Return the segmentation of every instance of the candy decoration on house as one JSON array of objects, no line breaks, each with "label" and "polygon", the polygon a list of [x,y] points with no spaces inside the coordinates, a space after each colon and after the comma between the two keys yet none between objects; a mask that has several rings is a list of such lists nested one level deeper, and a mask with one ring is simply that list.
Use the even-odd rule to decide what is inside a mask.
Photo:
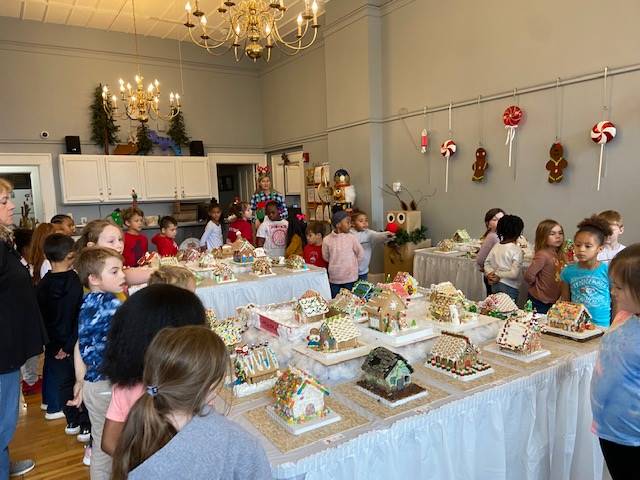
[{"label": "candy decoration on house", "polygon": [[524,115],[523,111],[516,105],[511,105],[503,112],[503,122],[507,131],[507,135],[505,145],[509,145],[508,154],[508,166],[511,167],[512,163],[512,145],[515,138],[516,130]]},{"label": "candy decoration on house", "polygon": [[597,187],[598,192],[600,189],[604,148],[606,144],[615,138],[617,131],[615,125],[609,121],[601,121],[594,125],[591,130],[591,139],[596,143],[600,145],[600,151],[598,168]]},{"label": "candy decoration on house", "polygon": [[563,146],[558,141],[552,144],[550,151],[550,160],[546,164],[546,168],[549,172],[548,177],[548,183],[560,183],[563,179],[563,170],[569,165],[563,154]]},{"label": "candy decoration on house", "polygon": [[472,166],[474,173],[472,177],[472,181],[477,182],[483,182],[485,175],[485,170],[489,168],[489,164],[486,158],[487,154],[486,150],[482,147],[480,147],[476,150],[475,155],[476,159]]},{"label": "candy decoration on house", "polygon": [[428,133],[426,129],[423,129],[421,133],[421,150],[420,148],[421,153],[425,154],[427,153],[428,143]]},{"label": "candy decoration on house", "polygon": [[445,177],[445,192],[448,192],[449,168],[449,161],[450,157],[456,153],[457,147],[454,141],[450,139],[448,139],[441,145],[440,152],[442,156],[446,158]]}]

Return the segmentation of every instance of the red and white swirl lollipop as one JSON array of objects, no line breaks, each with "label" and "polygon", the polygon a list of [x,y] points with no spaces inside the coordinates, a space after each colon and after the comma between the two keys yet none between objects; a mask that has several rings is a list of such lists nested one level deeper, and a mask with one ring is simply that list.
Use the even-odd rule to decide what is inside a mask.
[{"label": "red and white swirl lollipop", "polygon": [[508,106],[503,113],[503,122],[507,131],[507,135],[505,145],[509,145],[508,160],[508,166],[511,167],[512,161],[512,144],[515,137],[516,130],[519,124],[522,120],[524,116],[524,113],[521,108],[516,105]]},{"label": "red and white swirl lollipop", "polygon": [[590,134],[592,141],[600,145],[600,151],[597,182],[597,192],[600,188],[602,170],[603,156],[605,144],[613,140],[616,136],[617,130],[614,124],[608,120],[606,121],[600,121],[592,127]]},{"label": "red and white swirl lollipop", "polygon": [[442,143],[440,150],[441,155],[446,158],[445,179],[445,192],[448,192],[449,164],[449,160],[451,156],[455,155],[457,148],[456,144],[451,138]]}]

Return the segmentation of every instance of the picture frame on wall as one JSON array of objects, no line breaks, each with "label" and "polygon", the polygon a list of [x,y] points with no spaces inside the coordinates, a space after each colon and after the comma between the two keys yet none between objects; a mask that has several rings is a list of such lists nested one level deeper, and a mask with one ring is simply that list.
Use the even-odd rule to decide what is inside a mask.
[{"label": "picture frame on wall", "polygon": [[218,178],[218,189],[220,192],[233,191],[234,189],[234,180],[233,176],[229,175],[223,175]]}]

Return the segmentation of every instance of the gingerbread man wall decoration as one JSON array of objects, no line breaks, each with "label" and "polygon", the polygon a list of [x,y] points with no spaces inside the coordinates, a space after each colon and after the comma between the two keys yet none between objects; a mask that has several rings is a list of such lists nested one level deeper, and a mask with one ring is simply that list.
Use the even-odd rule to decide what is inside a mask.
[{"label": "gingerbread man wall decoration", "polygon": [[476,150],[475,154],[476,158],[475,162],[471,165],[474,172],[472,179],[472,181],[477,182],[483,182],[485,175],[485,170],[489,168],[489,164],[486,158],[488,154],[484,148],[481,147]]},{"label": "gingerbread man wall decoration", "polygon": [[550,160],[546,164],[546,168],[549,172],[548,177],[548,183],[560,183],[563,179],[563,170],[568,167],[568,162],[563,156],[563,147],[559,142],[552,144],[550,151]]}]

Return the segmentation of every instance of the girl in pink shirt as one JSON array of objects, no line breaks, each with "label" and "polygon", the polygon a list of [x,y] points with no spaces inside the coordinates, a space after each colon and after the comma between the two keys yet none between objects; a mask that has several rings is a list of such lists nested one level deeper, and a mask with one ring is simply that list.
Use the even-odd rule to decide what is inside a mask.
[{"label": "girl in pink shirt", "polygon": [[178,286],[163,284],[153,284],[135,293],[118,309],[113,317],[104,356],[103,372],[113,384],[111,401],[107,411],[101,443],[102,450],[112,456],[130,410],[143,393],[142,378],[145,352],[156,334],[165,327],[178,327],[188,325],[206,325],[206,314],[203,305],[195,294]]},{"label": "girl in pink shirt", "polygon": [[339,211],[333,214],[332,220],[333,232],[324,238],[322,246],[322,254],[324,259],[328,264],[328,272],[332,298],[336,296],[343,287],[351,291],[354,282],[358,279],[358,265],[364,255],[364,251],[356,236],[350,233],[351,225],[351,220],[349,214],[344,211]]}]

